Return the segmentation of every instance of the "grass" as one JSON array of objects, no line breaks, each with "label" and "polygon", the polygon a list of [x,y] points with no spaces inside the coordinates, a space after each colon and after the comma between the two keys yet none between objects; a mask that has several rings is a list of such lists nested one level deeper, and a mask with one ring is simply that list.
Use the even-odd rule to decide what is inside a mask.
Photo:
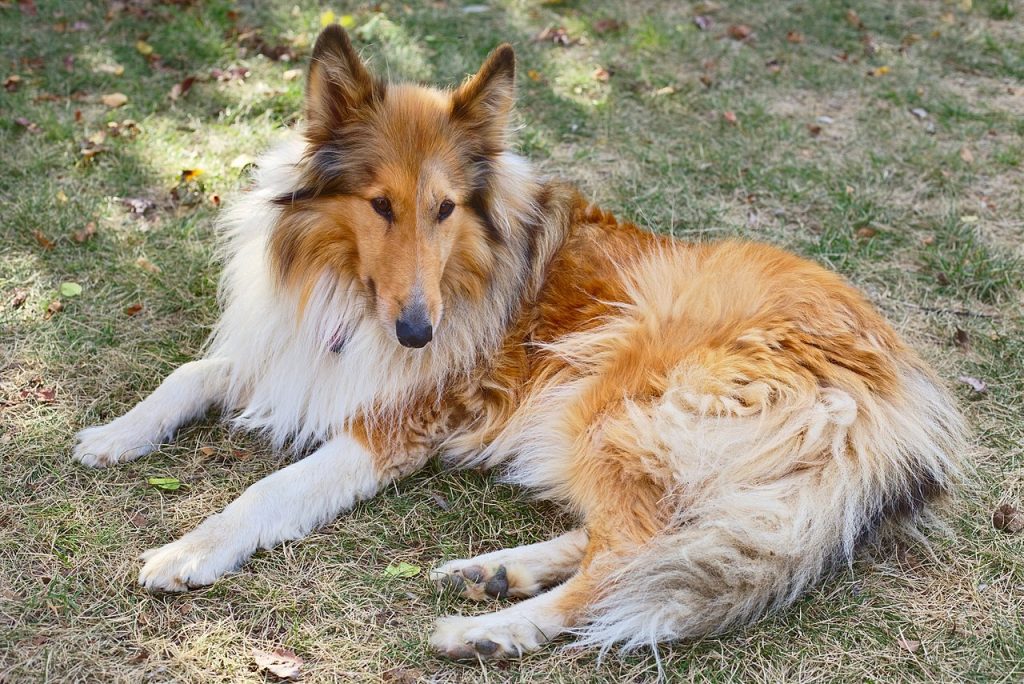
[{"label": "grass", "polygon": [[[20,76],[0,94],[0,588],[0,681],[260,681],[250,649],[288,646],[305,660],[308,681],[647,681],[658,674],[654,656],[547,650],[510,664],[458,665],[436,658],[425,647],[434,616],[478,609],[434,592],[423,578],[386,579],[382,570],[397,560],[420,565],[545,538],[571,524],[558,512],[481,474],[428,471],[410,479],[305,540],[257,556],[238,573],[186,596],[151,597],[135,586],[138,552],[174,539],[280,465],[282,457],[248,436],[225,433],[212,417],[184,430],[175,444],[123,468],[93,472],[70,462],[73,432],[125,412],[177,365],[196,356],[216,314],[212,195],[225,196],[245,186],[248,161],[297,119],[303,80],[286,73],[303,65],[325,9],[346,17],[364,54],[393,77],[452,83],[471,71],[500,39],[514,42],[520,55],[520,146],[544,171],[570,177],[597,201],[644,225],[692,240],[740,235],[786,246],[837,269],[861,287],[955,389],[976,432],[976,484],[941,512],[953,534],[932,539],[933,554],[914,546],[884,544],[788,611],[747,629],[659,650],[665,672],[673,681],[1019,681],[1024,675],[1024,541],[992,529],[990,512],[1003,502],[1024,506],[1024,250],[1024,50],[1016,1],[941,2],[884,0],[756,3],[493,1],[484,12],[466,13],[460,3],[160,2],[0,2],[1,77]],[[197,205],[172,198],[183,169],[203,169]],[[565,27],[576,43],[567,48],[533,40],[547,27]],[[163,493],[145,484],[151,476],[176,476],[187,486]],[[102,130],[104,151],[87,160],[79,150]],[[135,120],[140,134],[111,136],[109,124]],[[141,216],[129,212],[125,198],[144,198],[155,205]],[[114,91],[127,95],[127,105],[111,110],[98,99]],[[725,34],[736,23],[751,27],[752,38],[737,42]],[[184,97],[167,96],[187,75],[199,77]],[[977,395],[958,376],[984,379],[989,390]],[[82,285],[80,297],[59,295],[65,281]],[[96,235],[80,243],[73,236],[91,222]],[[291,62],[269,59],[275,47],[294,53]],[[245,79],[211,77],[234,67]],[[695,15],[710,17],[710,29],[697,29]]]}]

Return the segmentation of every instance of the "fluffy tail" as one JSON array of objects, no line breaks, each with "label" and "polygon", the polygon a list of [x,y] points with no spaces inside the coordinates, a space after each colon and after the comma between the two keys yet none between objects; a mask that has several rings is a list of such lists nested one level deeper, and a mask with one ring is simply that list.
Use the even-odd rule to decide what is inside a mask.
[{"label": "fluffy tail", "polygon": [[579,638],[582,644],[606,649],[617,643],[628,649],[665,640],[694,638],[734,627],[790,604],[829,570],[850,562],[856,546],[887,520],[914,518],[927,500],[944,492],[962,476],[957,455],[962,452],[964,427],[951,398],[923,365],[911,358],[901,369],[902,390],[894,400],[884,400],[875,395],[855,397],[840,389],[824,388],[806,402],[753,418],[697,419],[671,396],[651,409],[633,411],[629,418],[637,434],[655,435],[677,453],[686,453],[691,468],[708,461],[707,477],[696,476],[676,492],[680,505],[670,527],[627,560],[609,558],[609,577]]}]

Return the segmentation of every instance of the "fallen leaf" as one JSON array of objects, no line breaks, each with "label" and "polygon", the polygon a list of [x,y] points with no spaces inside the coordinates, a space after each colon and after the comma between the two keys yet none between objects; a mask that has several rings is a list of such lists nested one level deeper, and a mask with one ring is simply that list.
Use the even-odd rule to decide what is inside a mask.
[{"label": "fallen leaf", "polygon": [[624,23],[618,20],[611,18],[607,18],[603,19],[600,19],[594,22],[593,27],[594,32],[598,34],[606,33],[619,30],[624,27]]},{"label": "fallen leaf", "polygon": [[965,146],[960,148],[959,154],[960,158],[964,163],[969,164],[974,164],[974,156],[972,152],[968,147]]},{"label": "fallen leaf", "polygon": [[195,180],[205,172],[202,169],[196,168],[194,169],[185,169],[181,171],[180,178],[181,182],[191,182]]},{"label": "fallen leaf", "polygon": [[963,375],[958,377],[959,381],[971,387],[977,394],[983,394],[987,392],[987,384],[983,381],[975,377]]},{"label": "fallen leaf", "polygon": [[421,670],[413,668],[406,668],[396,667],[384,672],[381,679],[387,684],[415,684],[423,678],[424,672]]},{"label": "fallen leaf", "polygon": [[431,497],[439,508],[446,511],[451,509],[451,505],[444,496],[438,492],[434,490],[429,491]]},{"label": "fallen leaf", "polygon": [[123,75],[125,69],[122,65],[114,63],[116,64],[100,64],[94,68],[94,72],[99,73],[103,73],[118,76]]},{"label": "fallen leaf", "polygon": [[869,226],[860,227],[856,232],[857,237],[861,238],[866,239],[874,237],[878,233],[875,229]]},{"label": "fallen leaf", "polygon": [[19,0],[18,4],[19,6],[19,10],[24,14],[28,16],[38,16],[38,10],[34,0]]},{"label": "fallen leaf", "polygon": [[149,44],[143,40],[138,40],[135,45],[136,50],[142,55],[147,57],[153,54],[154,48]]},{"label": "fallen leaf", "polygon": [[44,315],[44,320],[48,320],[58,313],[63,310],[63,303],[59,300],[53,300],[47,307],[46,311]]},{"label": "fallen leaf", "polygon": [[62,189],[55,196],[58,202],[62,204],[65,204],[70,200],[66,194]]},{"label": "fallen leaf", "polygon": [[539,42],[550,42],[563,47],[567,47],[579,43],[579,39],[570,37],[567,31],[564,27],[547,27],[536,36],[535,40]]},{"label": "fallen leaf", "polygon": [[235,65],[225,70],[217,68],[211,69],[211,76],[217,80],[222,82],[239,81],[243,81],[251,74],[250,70],[244,67]]},{"label": "fallen leaf", "polygon": [[171,477],[151,477],[146,480],[148,484],[158,489],[166,491],[176,491],[181,488],[182,484],[177,478]]},{"label": "fallen leaf", "polygon": [[1012,505],[1008,504],[1003,504],[993,512],[992,521],[993,526],[998,530],[1007,533],[1013,534],[1024,530],[1024,513]]},{"label": "fallen leaf", "polygon": [[18,117],[15,119],[15,123],[23,127],[30,133],[37,134],[42,132],[42,129],[35,123],[31,121],[24,117]]},{"label": "fallen leaf", "polygon": [[809,134],[813,137],[818,137],[822,131],[822,126],[815,124],[808,124],[807,126]]},{"label": "fallen leaf", "polygon": [[731,110],[726,110],[722,116],[724,120],[730,124],[735,125],[738,123],[737,115]]},{"label": "fallen leaf", "polygon": [[917,640],[911,640],[901,637],[897,641],[900,647],[909,652],[912,653],[916,652],[921,646],[921,642]]},{"label": "fallen leaf", "polygon": [[12,309],[18,309],[22,307],[28,298],[28,291],[23,289],[16,289],[10,301],[10,305]]},{"label": "fallen leaf", "polygon": [[142,216],[148,211],[155,207],[155,203],[147,198],[135,197],[133,198],[125,198],[121,200],[122,204],[128,207],[130,213]]},{"label": "fallen leaf", "polygon": [[65,297],[70,298],[76,297],[81,295],[83,290],[82,286],[80,284],[73,282],[65,282],[60,285],[59,290],[60,294]]},{"label": "fallen leaf", "polygon": [[952,12],[948,12],[941,15],[940,18],[941,21],[946,24],[951,25],[955,24],[956,20],[955,16]]},{"label": "fallen leaf", "polygon": [[125,307],[124,312],[128,317],[132,317],[136,315],[142,311],[144,307],[141,303],[135,303]]},{"label": "fallen leaf", "polygon": [[533,69],[527,70],[527,75],[530,80],[534,82],[539,82],[543,79],[539,71]]},{"label": "fallen leaf", "polygon": [[161,273],[161,268],[144,257],[138,257],[135,262],[136,265],[145,270],[151,273]]},{"label": "fallen leaf", "polygon": [[889,66],[884,65],[868,71],[867,74],[869,76],[874,76],[874,77],[887,75],[891,70]]},{"label": "fallen leaf", "polygon": [[43,234],[41,230],[37,229],[33,231],[33,235],[38,243],[43,249],[47,250],[51,250],[55,247],[55,243],[49,239]]},{"label": "fallen leaf", "polygon": [[420,567],[403,561],[396,564],[391,564],[383,571],[384,577],[401,578],[410,578],[418,575],[421,571]]},{"label": "fallen leaf", "polygon": [[861,29],[865,27],[864,26],[863,22],[856,11],[852,9],[849,9],[845,16],[847,23],[851,26],[857,29]]},{"label": "fallen leaf", "polygon": [[9,92],[13,92],[17,91],[20,86],[22,82],[22,78],[16,74],[12,74],[5,79],[3,84],[5,89]]},{"label": "fallen leaf", "polygon": [[610,72],[606,69],[602,67],[598,67],[593,73],[592,75],[594,79],[600,82],[608,82],[610,79]]},{"label": "fallen leaf", "polygon": [[83,228],[76,231],[72,234],[72,239],[76,242],[83,243],[95,236],[96,230],[96,223],[89,221]]},{"label": "fallen leaf", "polygon": [[734,40],[740,41],[744,41],[750,38],[753,32],[749,26],[742,24],[729,25],[727,32],[728,36]]},{"label": "fallen leaf", "polygon": [[953,338],[956,346],[965,351],[969,349],[970,345],[970,339],[969,334],[964,329],[956,328]]},{"label": "fallen leaf", "polygon": [[804,35],[798,31],[792,30],[786,34],[786,39],[789,43],[796,44],[800,44],[804,42]]},{"label": "fallen leaf", "polygon": [[701,31],[706,31],[712,27],[713,23],[712,19],[710,17],[703,15],[698,15],[693,18],[693,22],[696,28]]},{"label": "fallen leaf", "polygon": [[128,98],[124,93],[116,92],[101,96],[101,102],[106,106],[110,108],[118,108],[124,105],[128,102]]},{"label": "fallen leaf", "polygon": [[169,96],[172,101],[175,101],[181,97],[185,96],[190,90],[196,79],[194,76],[188,76],[180,82],[175,84],[171,89],[169,93]]},{"label": "fallen leaf", "polygon": [[283,72],[283,79],[286,81],[292,81],[297,79],[302,76],[303,72],[302,69],[290,69]]},{"label": "fallen leaf", "polygon": [[300,677],[303,660],[290,650],[282,648],[276,648],[271,652],[253,648],[251,653],[258,667],[265,670],[282,679],[296,680]]},{"label": "fallen leaf", "polygon": [[674,86],[668,85],[670,86],[665,86],[654,91],[654,96],[662,96],[674,94],[676,90]]}]

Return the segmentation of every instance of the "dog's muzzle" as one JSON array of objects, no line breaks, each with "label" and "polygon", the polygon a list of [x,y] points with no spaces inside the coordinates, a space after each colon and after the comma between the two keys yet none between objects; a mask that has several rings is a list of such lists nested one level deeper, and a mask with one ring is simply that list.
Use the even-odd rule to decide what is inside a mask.
[{"label": "dog's muzzle", "polygon": [[431,341],[433,332],[431,323],[425,307],[419,304],[415,304],[404,309],[396,322],[396,335],[398,340],[403,346],[411,348],[421,348]]}]

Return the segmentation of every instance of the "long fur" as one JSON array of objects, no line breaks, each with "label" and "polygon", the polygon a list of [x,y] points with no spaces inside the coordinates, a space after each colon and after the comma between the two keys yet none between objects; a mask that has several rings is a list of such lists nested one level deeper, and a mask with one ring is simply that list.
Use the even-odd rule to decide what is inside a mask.
[{"label": "long fur", "polygon": [[[307,124],[260,159],[255,183],[222,216],[221,316],[200,363],[179,371],[137,408],[108,426],[83,431],[75,456],[94,466],[138,457],[211,403],[220,403],[235,425],[264,432],[277,447],[324,445],[303,469],[297,464],[252,488],[224,512],[172,545],[150,552],[140,580],[149,588],[179,590],[231,570],[256,548],[298,536],[437,454],[455,467],[501,467],[506,477],[570,508],[584,527],[555,541],[444,566],[474,598],[493,591],[533,599],[492,615],[441,621],[431,643],[454,658],[513,655],[572,629],[584,645],[631,647],[723,631],[785,606],[833,569],[850,563],[858,546],[890,521],[914,521],[928,502],[956,488],[966,427],[943,385],[855,288],[820,266],[766,245],[738,242],[690,245],[641,230],[586,202],[572,187],[540,176],[507,146],[508,116],[513,97],[514,58],[508,45],[497,48],[477,73],[454,91],[375,82],[338,26],[316,42],[307,98]],[[434,329],[433,340],[420,350],[399,345],[396,326],[410,304]],[[301,478],[337,468],[338,476],[317,487]],[[568,579],[558,589],[542,594],[542,578]]]}]

